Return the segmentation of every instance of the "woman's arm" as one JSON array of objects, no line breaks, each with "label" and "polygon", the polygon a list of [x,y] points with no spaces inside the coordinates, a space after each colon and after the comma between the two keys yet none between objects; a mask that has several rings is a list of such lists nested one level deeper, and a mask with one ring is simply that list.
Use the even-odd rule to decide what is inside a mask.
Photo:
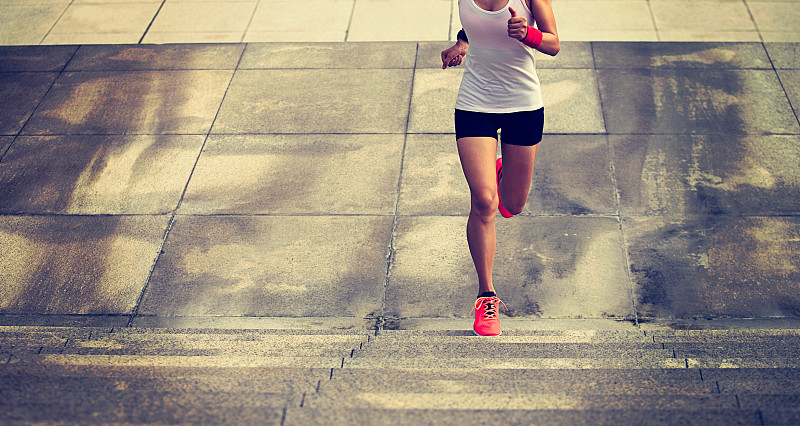
[{"label": "woman's arm", "polygon": [[542,41],[537,50],[549,55],[554,56],[560,51],[560,43],[557,30],[556,23],[550,0],[530,0],[530,8],[536,21],[536,27],[543,33]]},{"label": "woman's arm", "polygon": [[554,15],[549,0],[530,0],[530,8],[533,14],[537,28],[531,27],[524,16],[519,16],[513,8],[509,8],[511,16],[508,22],[508,36],[517,39],[524,44],[554,57],[560,51],[560,43],[557,33]]},{"label": "woman's arm", "polygon": [[463,29],[459,32],[455,45],[441,53],[443,64],[442,69],[446,69],[448,67],[453,67],[461,64],[466,53],[469,45],[466,35]]}]

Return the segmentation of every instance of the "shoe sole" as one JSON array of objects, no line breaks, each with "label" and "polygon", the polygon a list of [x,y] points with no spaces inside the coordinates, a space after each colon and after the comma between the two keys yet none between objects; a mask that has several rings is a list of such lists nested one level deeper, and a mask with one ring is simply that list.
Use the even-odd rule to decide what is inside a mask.
[{"label": "shoe sole", "polygon": [[482,335],[478,333],[473,329],[473,331],[472,329],[474,335],[482,337],[496,337],[502,335],[502,330],[499,334],[495,335]]}]

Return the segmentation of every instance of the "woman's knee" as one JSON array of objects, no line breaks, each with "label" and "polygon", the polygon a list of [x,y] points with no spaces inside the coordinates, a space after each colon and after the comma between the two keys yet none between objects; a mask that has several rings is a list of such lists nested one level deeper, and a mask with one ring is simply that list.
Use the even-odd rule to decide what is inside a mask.
[{"label": "woman's knee", "polygon": [[481,217],[494,217],[498,209],[499,199],[495,190],[484,190],[473,192],[471,196],[472,201],[471,204],[471,208],[473,213]]}]

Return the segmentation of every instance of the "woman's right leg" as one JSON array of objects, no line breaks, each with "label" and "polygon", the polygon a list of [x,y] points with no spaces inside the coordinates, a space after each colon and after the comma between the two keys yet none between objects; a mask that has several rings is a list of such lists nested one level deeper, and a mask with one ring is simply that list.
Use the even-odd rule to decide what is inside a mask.
[{"label": "woman's right leg", "polygon": [[470,189],[471,199],[471,207],[467,225],[467,238],[470,251],[478,276],[479,288],[478,294],[494,290],[492,276],[496,246],[495,219],[498,207],[497,185],[495,164],[497,148],[497,140],[490,137],[466,137],[457,140],[458,151],[465,176]]}]

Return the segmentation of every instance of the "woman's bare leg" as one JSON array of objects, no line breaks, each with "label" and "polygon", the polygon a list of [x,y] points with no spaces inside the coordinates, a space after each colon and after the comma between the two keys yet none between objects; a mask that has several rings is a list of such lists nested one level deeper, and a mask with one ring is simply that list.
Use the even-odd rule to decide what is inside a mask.
[{"label": "woman's bare leg", "polygon": [[470,251],[477,273],[479,285],[479,294],[489,291],[494,291],[492,279],[492,275],[496,246],[495,222],[498,206],[497,187],[495,165],[497,146],[497,140],[493,138],[479,137],[458,139],[457,144],[463,170],[470,189],[471,199],[471,207],[467,225],[467,238]]},{"label": "woman's bare leg", "polygon": [[506,144],[502,144],[501,147],[503,160],[502,169],[502,176],[500,184],[500,198],[504,207],[511,213],[516,215],[522,212],[527,200],[531,184],[534,167],[538,152],[539,144],[532,146],[522,146]]}]

